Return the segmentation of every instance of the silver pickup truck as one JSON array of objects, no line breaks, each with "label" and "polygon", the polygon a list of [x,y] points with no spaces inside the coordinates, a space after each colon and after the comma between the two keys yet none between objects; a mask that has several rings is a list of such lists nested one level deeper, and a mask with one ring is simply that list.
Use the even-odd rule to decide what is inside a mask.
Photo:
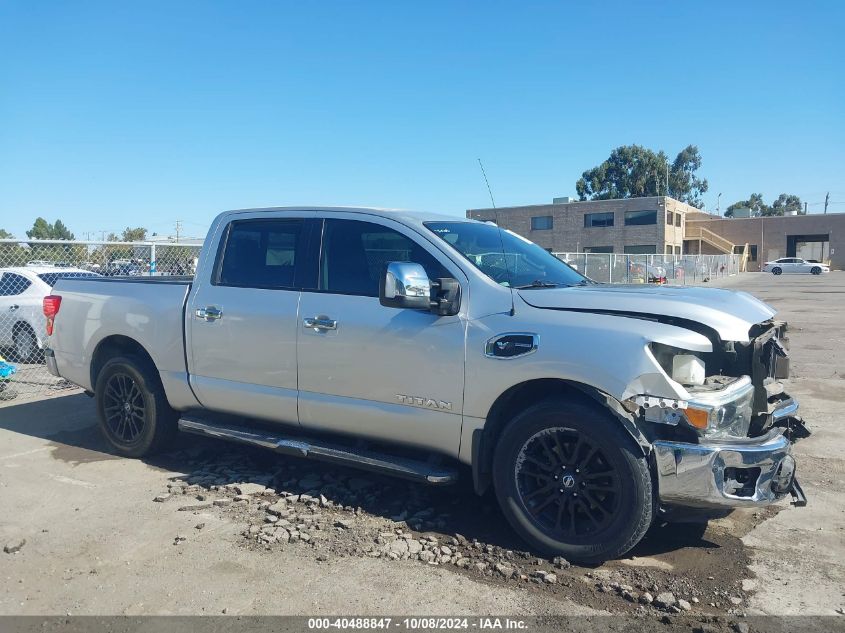
[{"label": "silver pickup truck", "polygon": [[94,394],[102,430],[117,453],[134,458],[167,447],[176,430],[261,446],[283,453],[365,468],[434,484],[451,484],[461,471],[470,471],[478,495],[492,487],[508,522],[536,550],[581,561],[598,561],[622,555],[639,541],[655,518],[687,507],[712,511],[772,503],[790,493],[797,505],[806,502],[795,477],[792,442],[808,432],[780,381],[789,374],[786,325],[773,320],[774,310],[748,294],[716,289],[596,285],[530,241],[494,225],[445,216],[355,208],[276,208],[226,212],[214,219],[193,278],[61,279],[43,303],[49,335],[48,364],[52,372]]}]

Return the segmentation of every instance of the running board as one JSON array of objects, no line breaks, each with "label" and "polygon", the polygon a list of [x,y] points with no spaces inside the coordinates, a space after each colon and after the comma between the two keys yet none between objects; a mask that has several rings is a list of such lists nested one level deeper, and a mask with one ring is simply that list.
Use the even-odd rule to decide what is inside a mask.
[{"label": "running board", "polygon": [[453,484],[457,479],[457,470],[437,466],[424,461],[365,450],[356,449],[315,439],[288,437],[275,434],[268,431],[207,421],[191,417],[182,417],[178,423],[179,431],[269,449],[282,454],[328,462],[436,485]]}]

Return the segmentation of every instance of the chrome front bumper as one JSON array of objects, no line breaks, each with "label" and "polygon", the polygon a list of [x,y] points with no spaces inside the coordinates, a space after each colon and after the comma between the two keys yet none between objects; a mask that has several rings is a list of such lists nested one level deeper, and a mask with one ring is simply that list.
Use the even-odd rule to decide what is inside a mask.
[{"label": "chrome front bumper", "polygon": [[718,508],[768,505],[790,493],[798,499],[798,505],[805,503],[801,489],[794,477],[795,461],[791,454],[792,443],[783,433],[783,429],[773,428],[766,434],[757,438],[713,439],[697,444],[659,440],[654,442],[656,469],[660,500],[663,504],[699,508]]}]

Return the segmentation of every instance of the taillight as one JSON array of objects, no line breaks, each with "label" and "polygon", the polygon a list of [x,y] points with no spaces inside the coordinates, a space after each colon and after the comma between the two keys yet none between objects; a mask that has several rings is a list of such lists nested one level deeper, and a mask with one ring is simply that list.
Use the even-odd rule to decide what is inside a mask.
[{"label": "taillight", "polygon": [[59,311],[61,303],[61,296],[55,295],[49,295],[43,298],[43,312],[47,320],[46,331],[48,336],[52,335],[55,317]]}]

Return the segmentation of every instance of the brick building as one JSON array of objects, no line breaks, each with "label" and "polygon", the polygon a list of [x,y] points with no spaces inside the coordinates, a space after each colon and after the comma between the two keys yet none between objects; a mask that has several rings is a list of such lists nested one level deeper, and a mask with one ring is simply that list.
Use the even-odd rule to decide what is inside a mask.
[{"label": "brick building", "polygon": [[763,262],[784,257],[800,257],[828,262],[836,269],[845,269],[845,214],[826,214],[741,218],[723,218],[705,213],[696,208],[669,197],[660,196],[611,200],[572,201],[568,198],[558,198],[551,204],[467,210],[467,218],[485,221],[492,221],[525,237],[553,252],[572,252],[634,254],[713,254],[742,253],[748,244],[749,259],[746,266],[749,271],[759,270]]},{"label": "brick building", "polygon": [[511,230],[554,252],[580,252],[634,254],[682,254],[687,214],[699,210],[667,196],[638,198],[576,202],[566,199],[552,204],[486,209],[467,210],[467,218],[485,221],[495,221],[501,226]]}]

